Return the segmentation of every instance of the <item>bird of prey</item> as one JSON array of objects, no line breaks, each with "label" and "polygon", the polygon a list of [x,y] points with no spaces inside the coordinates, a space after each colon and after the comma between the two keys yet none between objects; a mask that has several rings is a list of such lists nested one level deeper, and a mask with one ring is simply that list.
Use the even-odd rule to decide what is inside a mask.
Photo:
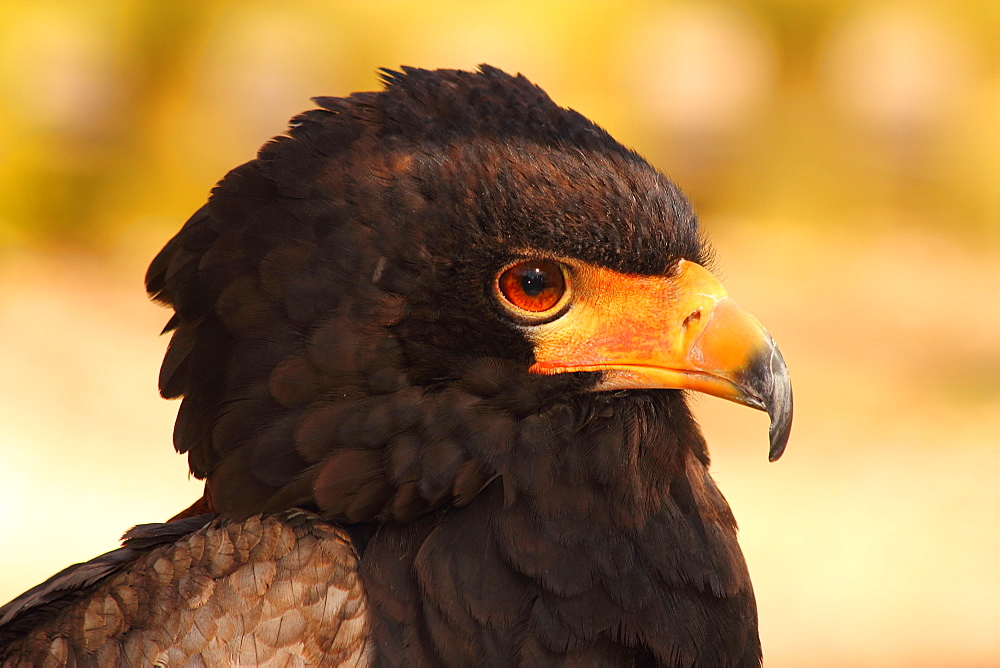
[{"label": "bird of prey", "polygon": [[732,513],[710,476],[707,446],[687,406],[686,391],[705,392],[770,413],[770,460],[779,458],[788,440],[792,411],[790,382],[781,354],[760,323],[733,301],[707,267],[710,255],[689,202],[672,182],[581,114],[558,106],[527,79],[484,66],[477,71],[384,70],[384,90],[317,100],[251,161],[231,171],[150,265],[146,283],[151,296],[174,310],[164,331],[173,332],[158,381],[164,398],[182,397],[173,442],[205,485],[204,498],[170,522],[136,527],[125,536],[124,547],[62,572],[0,609],[0,663],[5,666],[46,665],[711,666],[759,666],[761,654],[754,597]]}]

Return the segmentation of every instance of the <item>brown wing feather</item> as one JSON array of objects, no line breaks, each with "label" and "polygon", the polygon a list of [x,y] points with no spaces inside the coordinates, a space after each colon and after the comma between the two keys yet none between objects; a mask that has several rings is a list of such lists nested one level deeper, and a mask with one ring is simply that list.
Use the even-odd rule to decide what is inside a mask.
[{"label": "brown wing feather", "polygon": [[346,534],[308,513],[292,511],[274,515],[254,516],[239,523],[220,518],[173,543],[152,549],[124,570],[98,583],[90,592],[0,652],[1,666],[82,665],[252,665],[269,666],[336,665],[364,666],[370,664],[369,625],[366,601],[357,576],[357,557]]}]

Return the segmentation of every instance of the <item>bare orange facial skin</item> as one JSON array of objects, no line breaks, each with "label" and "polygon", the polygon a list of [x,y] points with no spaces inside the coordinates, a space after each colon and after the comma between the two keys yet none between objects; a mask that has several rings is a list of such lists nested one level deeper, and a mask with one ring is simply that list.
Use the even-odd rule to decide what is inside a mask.
[{"label": "bare orange facial skin", "polygon": [[558,320],[528,333],[535,344],[536,363],[530,370],[540,373],[556,373],[573,370],[610,369],[622,366],[661,367],[668,361],[668,367],[679,369],[689,365],[673,363],[682,359],[718,302],[727,296],[723,287],[711,274],[696,264],[683,260],[672,277],[629,275],[582,263],[572,263],[574,298],[570,311]]},{"label": "bare orange facial skin", "polygon": [[696,263],[682,260],[670,276],[631,275],[569,259],[560,261],[567,265],[573,293],[563,314],[553,320],[524,328],[534,347],[535,362],[528,370],[540,374],[594,371],[603,372],[596,391],[646,388],[696,390],[768,411],[772,418],[772,460],[782,453],[791,421],[791,389],[784,363],[771,337],[755,318],[731,299],[723,286],[711,273]]}]

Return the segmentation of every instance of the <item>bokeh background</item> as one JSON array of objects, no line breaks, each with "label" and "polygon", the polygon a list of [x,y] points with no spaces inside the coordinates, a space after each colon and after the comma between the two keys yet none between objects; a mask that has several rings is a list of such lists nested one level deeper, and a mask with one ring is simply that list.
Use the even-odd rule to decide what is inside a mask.
[{"label": "bokeh background", "polygon": [[134,523],[164,520],[200,494],[169,442],[176,404],[158,399],[154,381],[167,340],[157,335],[168,314],[145,299],[141,281],[145,266],[227,170],[249,158],[314,96],[378,88],[377,67],[473,67],[484,61],[528,76],[560,103],[590,116],[675,179],[695,201],[730,292],[763,320],[782,347],[796,383],[796,421],[789,450],[780,463],[766,464],[766,416],[717,400],[699,399],[696,406],[714,451],[714,473],[742,524],[741,538],[756,585],[766,662],[771,666],[998,666],[1000,661],[1000,6],[995,0],[881,2],[836,0],[475,2],[39,1],[0,4],[0,601],[7,600],[68,564],[106,551]]}]

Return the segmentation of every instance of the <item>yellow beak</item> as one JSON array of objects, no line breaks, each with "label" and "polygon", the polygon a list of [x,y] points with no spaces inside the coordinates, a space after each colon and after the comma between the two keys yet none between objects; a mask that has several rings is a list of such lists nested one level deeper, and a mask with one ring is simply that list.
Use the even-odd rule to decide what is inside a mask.
[{"label": "yellow beak", "polygon": [[700,264],[682,260],[670,276],[629,275],[575,261],[565,261],[570,268],[573,295],[570,310],[554,321],[530,328],[529,335],[534,344],[535,362],[529,370],[535,373],[602,372],[596,391],[646,388],[694,390],[727,399],[768,412],[771,419],[769,460],[780,458],[789,438],[793,409],[791,384],[783,358],[770,335],[752,315],[730,299],[723,285]]}]

